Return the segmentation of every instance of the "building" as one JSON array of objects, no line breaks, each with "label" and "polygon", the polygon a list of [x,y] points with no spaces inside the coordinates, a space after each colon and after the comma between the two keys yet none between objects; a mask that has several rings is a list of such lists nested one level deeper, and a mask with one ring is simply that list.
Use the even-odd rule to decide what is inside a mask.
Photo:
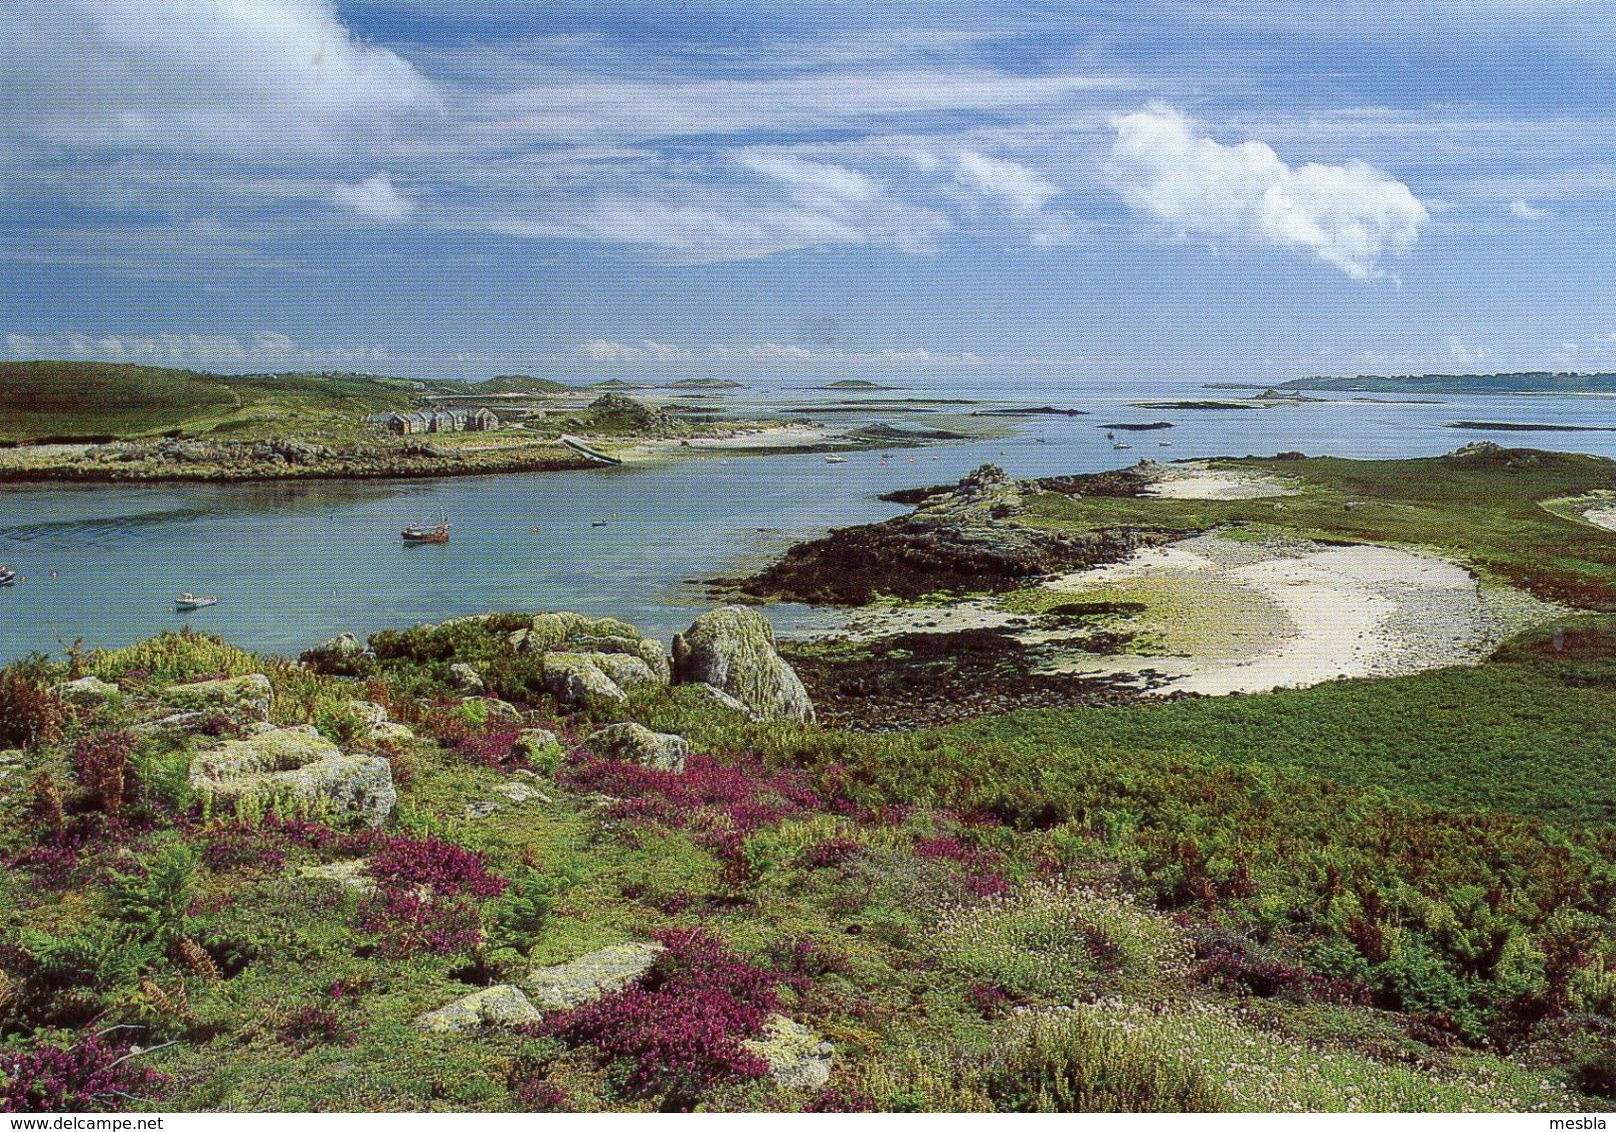
[{"label": "building", "polygon": [[472,409],[453,409],[434,407],[411,413],[399,413],[375,414],[366,418],[367,423],[384,428],[396,435],[407,435],[475,431],[487,431],[500,428],[500,418],[485,406]]}]

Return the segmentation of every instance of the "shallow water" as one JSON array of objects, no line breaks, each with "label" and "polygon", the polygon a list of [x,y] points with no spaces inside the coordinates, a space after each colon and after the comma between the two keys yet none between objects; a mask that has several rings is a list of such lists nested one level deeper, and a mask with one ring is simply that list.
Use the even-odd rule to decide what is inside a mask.
[{"label": "shallow water", "polygon": [[[1014,438],[918,449],[850,454],[846,465],[827,465],[821,455],[681,458],[654,466],[411,482],[107,487],[15,487],[0,489],[0,559],[28,580],[0,593],[0,660],[83,638],[89,646],[117,646],[188,623],[254,648],[292,654],[345,630],[356,634],[490,609],[568,609],[621,616],[665,638],[710,603],[690,580],[734,573],[824,528],[881,519],[905,510],[876,497],[895,488],[950,481],[989,459],[1018,476],[1094,471],[1139,460],[1286,452],[1372,457],[1436,454],[1477,439],[1616,456],[1616,433],[1483,433],[1444,428],[1445,422],[1466,419],[1616,425],[1616,400],[1570,397],[1449,397],[1434,405],[1335,402],[1243,411],[1138,409],[1129,400],[1222,398],[1236,394],[1184,386],[1145,390],[1114,387],[1023,391],[1016,402],[1087,408],[1090,417],[999,418],[1022,431]],[[433,518],[441,507],[454,523],[448,546],[403,546],[397,533],[408,521]],[[1132,448],[1114,450],[1100,424],[1173,421],[1171,431],[1116,434]],[[823,623],[826,615],[784,605],[769,612],[783,632]],[[173,596],[184,589],[218,595],[219,606],[183,616],[171,612]],[[784,396],[751,391],[735,400],[779,405]],[[853,400],[844,393],[803,392],[789,397]],[[937,394],[969,397],[971,387],[956,385]],[[926,424],[926,418],[903,414],[892,424]],[[924,396],[913,390],[870,397]]]}]

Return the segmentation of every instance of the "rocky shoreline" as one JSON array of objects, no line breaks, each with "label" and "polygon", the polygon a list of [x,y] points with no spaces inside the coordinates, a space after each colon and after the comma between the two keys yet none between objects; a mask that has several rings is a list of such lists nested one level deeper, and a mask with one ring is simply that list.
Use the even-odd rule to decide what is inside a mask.
[{"label": "rocky shoreline", "polygon": [[1033,578],[1121,561],[1135,550],[1164,543],[1176,534],[1142,528],[1112,528],[1081,533],[1045,530],[1017,521],[1028,495],[1052,491],[1064,494],[1137,494],[1156,478],[1150,470],[1018,483],[995,465],[983,465],[951,488],[922,489],[888,498],[919,504],[913,513],[877,524],[845,528],[790,549],[782,560],[749,578],[712,580],[716,591],[738,593],[754,599],[793,601],[816,605],[861,606],[879,598],[913,600],[935,595],[1008,591]]}]

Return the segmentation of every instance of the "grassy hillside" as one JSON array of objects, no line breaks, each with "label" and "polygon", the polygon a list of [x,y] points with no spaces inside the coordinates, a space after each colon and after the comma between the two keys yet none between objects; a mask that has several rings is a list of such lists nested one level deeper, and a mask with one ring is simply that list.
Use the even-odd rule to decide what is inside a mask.
[{"label": "grassy hillside", "polygon": [[527,375],[505,375],[466,385],[463,392],[475,394],[518,393],[544,393],[575,392],[578,388],[558,381]]},{"label": "grassy hillside", "polygon": [[226,376],[182,370],[118,364],[64,361],[0,362],[0,440],[25,440],[46,437],[131,437],[179,431],[191,436],[215,431],[245,438],[294,433],[326,433],[351,427],[366,413],[410,407],[409,383],[351,375]]}]

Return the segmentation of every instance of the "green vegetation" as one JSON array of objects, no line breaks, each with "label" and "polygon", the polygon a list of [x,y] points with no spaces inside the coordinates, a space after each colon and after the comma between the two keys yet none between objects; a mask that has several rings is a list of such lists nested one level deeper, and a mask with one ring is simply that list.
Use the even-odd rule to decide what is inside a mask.
[{"label": "green vegetation", "polygon": [[1557,373],[1542,371],[1485,375],[1465,374],[1439,374],[1388,376],[1361,375],[1348,377],[1321,376],[1298,379],[1281,384],[1280,389],[1298,389],[1437,394],[1502,394],[1526,392],[1553,393],[1616,393],[1616,374]]},{"label": "green vegetation", "polygon": [[575,392],[577,388],[555,380],[523,375],[504,375],[478,382],[470,383],[464,386],[463,392],[477,395],[515,393],[528,393],[541,394]]},{"label": "green vegetation", "polygon": [[1590,524],[1570,520],[1550,509],[1555,501],[1616,486],[1616,463],[1602,457],[1499,447],[1481,442],[1445,456],[1403,460],[1365,461],[1334,458],[1253,458],[1218,460],[1215,465],[1280,479],[1301,490],[1282,499],[1186,500],[1149,497],[1047,494],[1031,499],[1022,520],[1061,531],[1140,527],[1190,533],[1232,524],[1260,525],[1327,542],[1376,543],[1432,547],[1454,555],[1477,570],[1548,600],[1599,611],[1616,611],[1616,537]]},{"label": "green vegetation", "polygon": [[303,375],[230,377],[180,370],[119,364],[60,361],[0,363],[0,440],[130,437],[171,433],[195,436],[207,433],[228,434],[231,439],[256,439],[262,436],[323,436],[353,431],[367,413],[411,408],[409,383],[358,375]]}]

